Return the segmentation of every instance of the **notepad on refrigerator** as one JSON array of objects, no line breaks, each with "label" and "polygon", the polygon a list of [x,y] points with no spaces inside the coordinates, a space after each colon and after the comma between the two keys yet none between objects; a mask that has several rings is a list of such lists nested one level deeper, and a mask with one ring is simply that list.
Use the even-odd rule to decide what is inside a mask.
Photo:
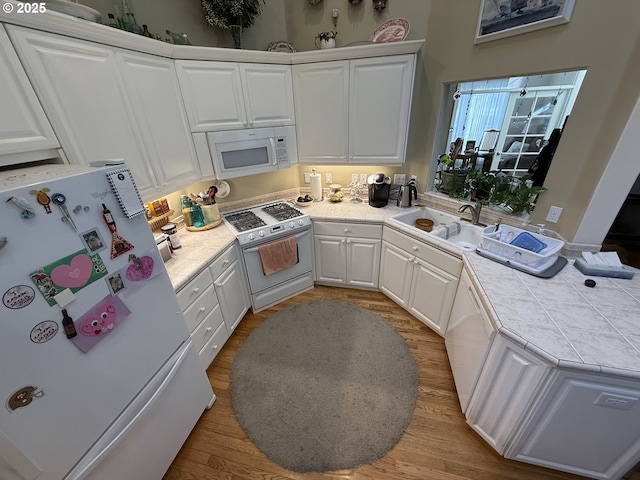
[{"label": "notepad on refrigerator", "polygon": [[113,191],[117,198],[123,212],[127,218],[131,218],[140,214],[144,213],[144,207],[130,170],[126,168],[108,172],[107,176]]}]

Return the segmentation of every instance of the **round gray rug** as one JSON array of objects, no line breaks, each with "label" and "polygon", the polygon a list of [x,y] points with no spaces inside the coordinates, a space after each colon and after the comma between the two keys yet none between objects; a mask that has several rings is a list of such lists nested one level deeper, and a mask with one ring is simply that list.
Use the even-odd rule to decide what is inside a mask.
[{"label": "round gray rug", "polygon": [[383,456],[396,445],[412,418],[418,391],[418,371],[414,360],[402,336],[380,316],[350,303],[339,301],[316,301],[286,308],[274,314],[255,330],[239,349],[233,362],[231,376],[232,408],[241,426],[255,445],[272,461],[294,472],[319,472],[346,469],[373,462]]}]

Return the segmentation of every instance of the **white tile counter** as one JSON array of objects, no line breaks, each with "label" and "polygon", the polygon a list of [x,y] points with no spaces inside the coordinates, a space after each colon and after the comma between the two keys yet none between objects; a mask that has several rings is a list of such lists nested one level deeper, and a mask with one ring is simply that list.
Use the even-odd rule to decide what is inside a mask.
[{"label": "white tile counter", "polygon": [[[462,256],[472,277],[485,293],[483,300],[498,331],[554,365],[635,378],[640,378],[640,271],[630,280],[585,276],[574,267],[571,259],[562,271],[551,279],[542,279],[514,270],[473,253],[464,252],[407,227],[402,230],[458,256]],[[174,287],[177,291],[236,239],[223,222],[219,227],[203,232],[180,231],[183,246],[166,265]],[[357,204],[347,201],[334,203],[324,200],[299,209],[317,221],[383,223],[392,215],[407,211],[390,204],[382,208],[372,208],[365,202]],[[598,285],[593,288],[586,287],[583,281],[592,277]]]}]

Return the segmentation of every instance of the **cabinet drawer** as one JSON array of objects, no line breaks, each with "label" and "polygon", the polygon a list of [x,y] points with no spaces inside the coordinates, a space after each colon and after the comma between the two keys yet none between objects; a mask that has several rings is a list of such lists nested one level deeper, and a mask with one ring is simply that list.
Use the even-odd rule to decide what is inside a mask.
[{"label": "cabinet drawer", "polygon": [[178,302],[181,309],[184,312],[186,308],[204,292],[208,286],[212,285],[213,281],[210,273],[208,269],[205,269],[195,278],[186,285],[179,291],[177,293]]},{"label": "cabinet drawer", "polygon": [[213,287],[211,284],[184,312],[184,316],[189,332],[193,332],[198,325],[202,322],[218,303],[218,299]]},{"label": "cabinet drawer", "polygon": [[222,312],[218,303],[206,317],[196,328],[191,335],[194,345],[197,351],[201,350],[217,329],[223,322]]},{"label": "cabinet drawer", "polygon": [[205,370],[207,369],[222,347],[228,338],[226,326],[222,323],[215,331],[212,336],[199,353],[200,360]]},{"label": "cabinet drawer", "polygon": [[210,269],[213,279],[217,279],[238,257],[238,251],[235,245],[227,249],[222,255],[212,262]]},{"label": "cabinet drawer", "polygon": [[314,234],[355,237],[365,238],[380,239],[382,236],[382,225],[358,224],[331,222],[314,222]]},{"label": "cabinet drawer", "polygon": [[409,237],[389,228],[385,228],[383,235],[384,240],[418,258],[453,275],[459,279],[462,267],[462,261],[459,259],[427,244]]}]

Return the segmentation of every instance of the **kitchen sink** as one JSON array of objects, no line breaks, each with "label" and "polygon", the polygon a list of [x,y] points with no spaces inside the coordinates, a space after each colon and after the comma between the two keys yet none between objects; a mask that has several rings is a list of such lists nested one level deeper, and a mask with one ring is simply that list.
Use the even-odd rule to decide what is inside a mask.
[{"label": "kitchen sink", "polygon": [[[470,251],[475,250],[482,238],[482,227],[471,224],[454,215],[442,212],[432,208],[427,207],[423,208],[415,208],[393,216],[389,220],[397,222],[414,230],[422,236],[435,237],[444,242],[463,250]],[[431,219],[434,223],[433,228],[431,232],[426,232],[416,227],[416,219]],[[456,234],[457,226],[452,222],[458,222],[460,226],[460,232]],[[447,230],[445,225],[449,225],[449,234],[447,239]]]}]

